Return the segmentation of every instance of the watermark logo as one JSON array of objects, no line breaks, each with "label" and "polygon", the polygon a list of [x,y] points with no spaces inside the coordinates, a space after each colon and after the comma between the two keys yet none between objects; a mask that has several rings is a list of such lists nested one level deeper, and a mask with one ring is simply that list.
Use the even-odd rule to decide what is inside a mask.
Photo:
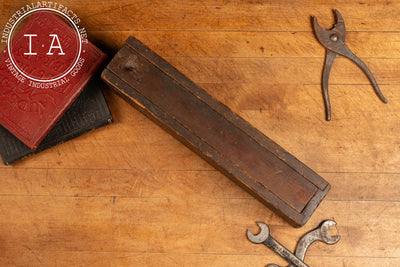
[{"label": "watermark logo", "polygon": [[85,61],[83,56],[86,51],[86,45],[88,44],[87,35],[85,28],[79,25],[81,21],[77,15],[67,7],[61,4],[53,2],[42,1],[28,4],[22,7],[13,14],[6,23],[1,34],[1,43],[6,43],[7,47],[2,53],[7,53],[7,57],[4,63],[13,76],[20,82],[36,88],[54,88],[59,86],[68,82],[70,78],[76,76],[81,68]]}]

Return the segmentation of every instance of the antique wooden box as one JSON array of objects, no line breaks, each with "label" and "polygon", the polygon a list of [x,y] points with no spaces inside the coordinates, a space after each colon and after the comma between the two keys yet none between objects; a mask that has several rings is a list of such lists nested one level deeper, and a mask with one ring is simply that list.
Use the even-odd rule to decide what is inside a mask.
[{"label": "antique wooden box", "polygon": [[233,180],[270,208],[296,226],[301,226],[307,221],[330,188],[329,184],[317,174],[220,102],[212,98],[207,92],[200,88],[167,62],[135,38],[130,37],[102,73],[102,77],[111,87],[118,94],[207,161],[217,169]]}]

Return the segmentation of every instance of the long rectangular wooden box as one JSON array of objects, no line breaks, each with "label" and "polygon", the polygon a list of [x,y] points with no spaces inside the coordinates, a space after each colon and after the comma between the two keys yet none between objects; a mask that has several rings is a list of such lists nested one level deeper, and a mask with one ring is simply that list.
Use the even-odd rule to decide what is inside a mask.
[{"label": "long rectangular wooden box", "polygon": [[130,37],[102,73],[102,78],[110,85],[113,90],[179,140],[223,173],[240,185],[263,203],[285,218],[295,226],[301,226],[307,221],[330,188],[329,184],[317,174],[220,102],[214,99],[205,91],[196,85],[185,76],[135,38]]}]

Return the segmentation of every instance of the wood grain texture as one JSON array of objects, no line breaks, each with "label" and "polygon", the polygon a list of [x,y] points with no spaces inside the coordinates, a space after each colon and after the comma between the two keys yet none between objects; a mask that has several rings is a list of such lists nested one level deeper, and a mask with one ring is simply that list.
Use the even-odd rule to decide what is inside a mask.
[{"label": "wood grain texture", "polygon": [[[233,1],[83,1],[73,0],[63,3],[78,14],[88,31],[89,39],[111,55],[119,49],[129,35],[133,35],[171,63],[201,87],[318,173],[331,184],[332,189],[305,226],[295,229],[261,204],[105,87],[104,90],[116,123],[55,147],[8,167],[0,166],[0,266],[264,266],[269,263],[287,264],[265,247],[250,243],[245,236],[246,228],[257,230],[256,220],[270,224],[272,235],[290,249],[294,249],[298,239],[325,219],[334,218],[339,225],[335,230],[343,237],[335,246],[313,244],[306,255],[306,262],[311,266],[400,266],[400,164],[400,77],[398,73],[400,61],[400,24],[398,20],[400,3],[396,1]],[[324,50],[313,36],[310,15],[316,15],[321,25],[329,29],[333,22],[332,8],[339,8],[347,27],[346,43],[370,68],[389,103],[381,104],[364,74],[352,62],[340,57],[335,61],[330,78],[330,92],[333,120],[329,122],[324,121],[324,109],[320,85]],[[4,25],[10,16],[27,2],[18,0],[0,2],[0,25]]]}]

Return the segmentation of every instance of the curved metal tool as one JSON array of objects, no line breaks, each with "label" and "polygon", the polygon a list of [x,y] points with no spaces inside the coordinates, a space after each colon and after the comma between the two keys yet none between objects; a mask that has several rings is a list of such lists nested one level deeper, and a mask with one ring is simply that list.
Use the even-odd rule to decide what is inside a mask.
[{"label": "curved metal tool", "polygon": [[336,222],[332,220],[326,220],[321,223],[319,227],[303,236],[298,243],[295,253],[296,256],[301,259],[304,260],[306,251],[311,244],[316,241],[320,241],[330,245],[336,244],[340,239],[340,235],[331,236],[328,231],[330,227],[335,226],[336,226]]},{"label": "curved metal tool", "polygon": [[247,236],[250,241],[257,244],[261,244],[261,243],[265,245],[271,249],[276,253],[292,264],[293,266],[300,267],[309,267],[302,260],[297,257],[285,247],[273,238],[270,234],[269,228],[265,223],[261,222],[257,222],[257,224],[260,228],[261,229],[259,234],[255,235],[253,235],[248,229],[247,232]]},{"label": "curved metal tool", "polygon": [[[316,241],[320,241],[330,245],[336,244],[340,239],[340,235],[331,236],[328,231],[330,227],[335,226],[336,222],[332,220],[327,220],[320,223],[319,227],[309,232],[302,237],[298,243],[295,253],[293,254],[284,247],[278,242],[271,237],[269,233],[269,229],[267,225],[261,222],[257,223],[261,230],[258,235],[253,235],[248,229],[247,236],[250,241],[257,244],[261,244],[262,243],[270,248],[289,262],[292,264],[288,267],[307,266],[304,262],[305,255],[307,250],[310,245]],[[288,252],[286,254],[290,256],[290,259],[289,259],[278,252],[283,249],[281,247]],[[275,264],[270,264],[266,267],[281,267]],[[273,245],[275,241],[277,244]]]},{"label": "curved metal tool", "polygon": [[328,89],[328,82],[331,68],[335,59],[338,54],[350,59],[362,69],[372,84],[376,94],[384,103],[388,102],[381,92],[376,81],[368,67],[356,56],[352,53],[345,43],[346,31],[344,21],[338,10],[334,10],[336,21],[332,29],[326,30],[319,25],[316,17],[312,16],[312,21],[314,32],[318,40],[326,49],[326,55],[322,77],[322,87],[324,100],[326,108],[326,120],[331,120],[331,110]]}]

